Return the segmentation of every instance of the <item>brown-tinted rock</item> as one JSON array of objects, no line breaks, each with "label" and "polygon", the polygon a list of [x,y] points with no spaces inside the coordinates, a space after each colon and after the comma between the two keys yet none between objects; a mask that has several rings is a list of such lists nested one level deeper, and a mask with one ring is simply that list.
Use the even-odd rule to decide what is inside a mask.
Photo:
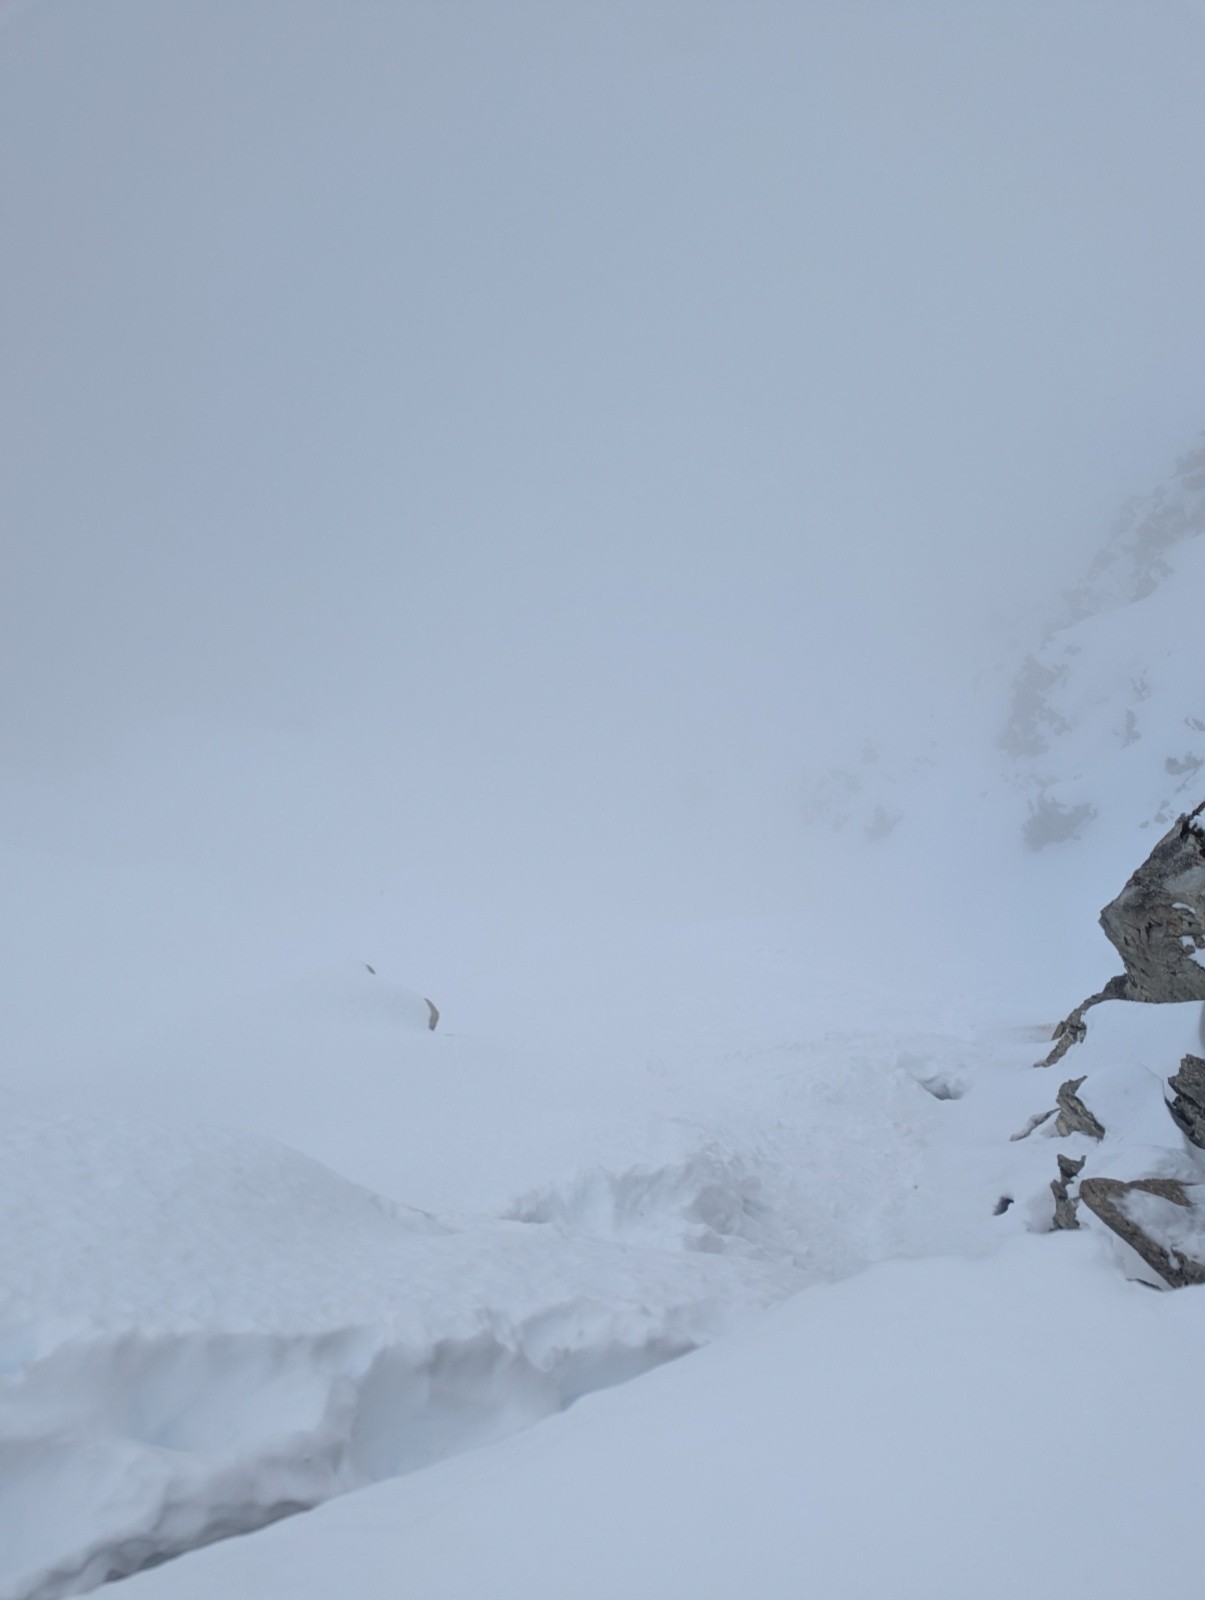
[{"label": "brown-tinted rock", "polygon": [[1205,1149],[1205,1059],[1187,1053],[1182,1059],[1179,1072],[1169,1079],[1169,1084],[1176,1097],[1168,1103],[1168,1109],[1173,1119],[1192,1143]]},{"label": "brown-tinted rock", "polygon": [[1171,1287],[1205,1283],[1205,1266],[1183,1252],[1157,1240],[1127,1213],[1125,1202],[1127,1196],[1137,1193],[1153,1195],[1179,1208],[1190,1211],[1196,1210],[1183,1184],[1174,1179],[1150,1178],[1128,1182],[1107,1178],[1084,1179],[1079,1186],[1079,1197],[1097,1217],[1137,1253]]},{"label": "brown-tinted rock", "polygon": [[1077,1091],[1085,1081],[1085,1076],[1062,1083],[1056,1095],[1058,1112],[1055,1126],[1059,1135],[1065,1137],[1075,1133],[1080,1133],[1099,1141],[1105,1137],[1105,1128],[1079,1098]]}]

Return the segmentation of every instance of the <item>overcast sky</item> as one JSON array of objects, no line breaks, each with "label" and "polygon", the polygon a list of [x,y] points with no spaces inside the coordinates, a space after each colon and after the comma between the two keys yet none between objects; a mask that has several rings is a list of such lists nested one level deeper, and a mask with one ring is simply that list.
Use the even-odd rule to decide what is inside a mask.
[{"label": "overcast sky", "polygon": [[467,892],[509,854],[509,884],[638,862],[678,820],[713,813],[712,844],[749,821],[748,795],[779,786],[886,703],[901,717],[976,667],[999,616],[1033,612],[1084,563],[1124,493],[1149,487],[1205,425],[1205,19],[1181,0],[724,0],[516,0],[37,0],[0,9],[0,394],[4,726],[0,765],[44,830],[77,830],[81,848],[152,848],[204,863],[273,861],[276,874],[390,881],[463,867]]}]

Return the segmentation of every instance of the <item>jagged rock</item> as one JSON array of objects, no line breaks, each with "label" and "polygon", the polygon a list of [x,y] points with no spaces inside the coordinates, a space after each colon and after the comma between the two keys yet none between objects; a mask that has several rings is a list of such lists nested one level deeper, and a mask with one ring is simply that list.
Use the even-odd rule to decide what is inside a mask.
[{"label": "jagged rock", "polygon": [[1053,1116],[1056,1108],[1052,1107],[1046,1111],[1032,1115],[1021,1129],[1010,1135],[1010,1142],[1018,1142],[1026,1138]]},{"label": "jagged rock", "polygon": [[1174,1099],[1167,1103],[1170,1115],[1191,1142],[1198,1147],[1205,1148],[1205,1059],[1187,1053],[1182,1059],[1179,1072],[1170,1077],[1169,1085],[1175,1093]]},{"label": "jagged rock", "polygon": [[1069,1196],[1068,1186],[1083,1168],[1086,1158],[1081,1156],[1077,1161],[1060,1153],[1057,1158],[1059,1170],[1059,1178],[1051,1181],[1051,1188],[1054,1199],[1053,1229],[1058,1230],[1078,1229],[1080,1225],[1076,1214],[1077,1200]]},{"label": "jagged rock", "polygon": [[1126,970],[1074,1009],[1054,1030],[1055,1046],[1038,1066],[1051,1066],[1086,1035],[1085,1011],[1106,1000],[1118,999],[1148,1003],[1169,1003],[1205,1000],[1205,968],[1194,959],[1198,950],[1205,950],[1205,822],[1200,821],[1205,802],[1179,818],[1129,880],[1120,894],[1101,911],[1099,923],[1121,956]]},{"label": "jagged rock", "polygon": [[[1138,1253],[1141,1258],[1171,1287],[1205,1283],[1205,1266],[1170,1243],[1161,1243],[1141,1224],[1126,1212],[1126,1198],[1136,1194],[1149,1194],[1187,1212],[1196,1211],[1183,1184],[1173,1179],[1151,1178],[1128,1182],[1107,1178],[1092,1178],[1081,1181],[1078,1196],[1100,1220]],[[1201,1237],[1205,1240],[1205,1218]]]},{"label": "jagged rock", "polygon": [[1062,1083],[1056,1095],[1058,1112],[1056,1126],[1058,1134],[1064,1137],[1080,1133],[1097,1140],[1104,1139],[1106,1129],[1079,1098],[1077,1091],[1084,1082],[1085,1076]]}]

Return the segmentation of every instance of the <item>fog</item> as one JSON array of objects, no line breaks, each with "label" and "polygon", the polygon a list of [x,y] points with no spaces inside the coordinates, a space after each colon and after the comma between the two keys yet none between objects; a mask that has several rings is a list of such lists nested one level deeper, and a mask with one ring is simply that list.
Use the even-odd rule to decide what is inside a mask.
[{"label": "fog", "polygon": [[[784,881],[784,852],[814,850],[794,816],[799,776],[885,720],[919,735],[1077,573],[1124,496],[1159,478],[1200,429],[1205,365],[1202,10],[1173,0],[863,4],[858,0],[465,4],[460,0],[44,0],[0,10],[0,265],[4,714],[0,777],[10,847],[31,859],[162,867],[176,911],[201,880],[314,919],[368,901],[403,919],[415,903],[739,907],[745,887]],[[77,913],[69,897],[47,915],[62,928]]]}]

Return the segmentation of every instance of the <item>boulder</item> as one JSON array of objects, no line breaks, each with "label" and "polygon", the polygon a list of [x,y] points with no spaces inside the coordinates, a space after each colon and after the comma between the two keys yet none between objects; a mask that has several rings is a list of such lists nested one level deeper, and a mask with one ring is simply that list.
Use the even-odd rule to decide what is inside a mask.
[{"label": "boulder", "polygon": [[1082,1180],[1077,1195],[1101,1221],[1136,1252],[1171,1287],[1205,1283],[1205,1267],[1196,1256],[1205,1254],[1205,1217],[1180,1181],[1167,1178],[1146,1178],[1129,1182],[1101,1177]]},{"label": "boulder", "polygon": [[1170,1077],[1169,1085],[1174,1092],[1174,1099],[1168,1102],[1168,1109],[1173,1119],[1192,1144],[1205,1149],[1205,1059],[1187,1053],[1182,1059],[1179,1072]]},{"label": "boulder", "polygon": [[1106,1131],[1104,1127],[1078,1096],[1077,1090],[1086,1081],[1084,1077],[1063,1082],[1056,1094],[1057,1118],[1055,1126],[1059,1135],[1065,1137],[1078,1132],[1096,1140],[1103,1140]]},{"label": "boulder", "polygon": [[1086,1035],[1085,1011],[1106,1000],[1118,999],[1149,1003],[1205,1001],[1205,968],[1195,958],[1205,945],[1205,806],[1205,801],[1179,819],[1159,841],[1119,894],[1100,912],[1100,924],[1122,959],[1125,970],[1075,1008],[1054,1030],[1054,1047],[1038,1065],[1051,1066]]}]

